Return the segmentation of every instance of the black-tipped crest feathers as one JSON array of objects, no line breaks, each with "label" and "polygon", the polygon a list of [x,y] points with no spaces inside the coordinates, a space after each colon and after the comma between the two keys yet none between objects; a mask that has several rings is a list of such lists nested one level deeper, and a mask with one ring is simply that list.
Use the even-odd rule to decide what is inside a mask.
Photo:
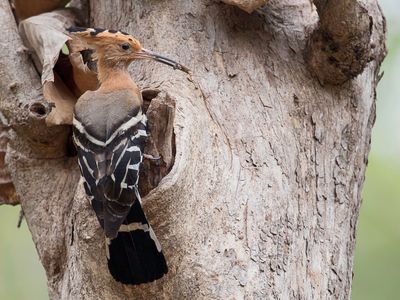
[{"label": "black-tipped crest feathers", "polygon": [[[113,60],[115,64],[120,61],[125,61],[129,63],[136,59],[151,59],[168,65],[184,72],[190,74],[190,70],[186,67],[164,56],[143,48],[138,40],[131,35],[123,31],[111,30],[97,28],[69,27],[67,30],[71,37],[80,39],[86,47],[89,48],[95,49],[97,53],[100,52],[102,57],[109,62]],[[98,55],[95,56],[97,59]]]}]

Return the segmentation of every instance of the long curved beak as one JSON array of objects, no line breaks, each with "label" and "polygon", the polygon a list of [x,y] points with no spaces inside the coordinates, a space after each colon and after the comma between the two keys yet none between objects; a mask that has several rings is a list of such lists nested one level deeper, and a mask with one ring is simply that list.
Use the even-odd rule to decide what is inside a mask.
[{"label": "long curved beak", "polygon": [[168,65],[174,68],[182,71],[186,73],[190,74],[191,70],[186,67],[170,59],[159,54],[153,52],[149,50],[142,48],[138,56],[140,58],[148,58]]}]

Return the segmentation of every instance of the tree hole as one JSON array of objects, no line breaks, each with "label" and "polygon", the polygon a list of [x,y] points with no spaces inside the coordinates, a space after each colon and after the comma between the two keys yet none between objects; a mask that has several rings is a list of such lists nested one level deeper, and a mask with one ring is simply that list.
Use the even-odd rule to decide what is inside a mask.
[{"label": "tree hole", "polygon": [[50,110],[44,103],[39,102],[35,102],[30,105],[29,110],[34,116],[41,119],[46,117],[48,114]]}]

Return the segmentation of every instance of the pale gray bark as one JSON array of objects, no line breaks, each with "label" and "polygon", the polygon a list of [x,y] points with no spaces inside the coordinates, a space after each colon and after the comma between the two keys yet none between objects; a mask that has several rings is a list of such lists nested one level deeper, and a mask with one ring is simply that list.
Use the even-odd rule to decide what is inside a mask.
[{"label": "pale gray bark", "polygon": [[[141,88],[161,90],[148,109],[158,112],[162,106],[165,124],[155,129],[156,143],[164,159],[158,178],[169,172],[143,199],[145,210],[163,247],[170,269],[168,275],[155,283],[138,286],[125,286],[113,281],[106,267],[104,237],[95,216],[84,195],[82,184],[78,184],[79,176],[75,158],[53,157],[49,159],[25,154],[31,143],[16,124],[14,142],[10,144],[7,161],[41,260],[48,276],[49,296],[56,299],[349,299],[351,287],[355,234],[372,127],[375,117],[375,91],[380,63],[384,56],[384,20],[376,1],[359,1],[372,20],[371,36],[363,46],[370,48],[374,42],[371,59],[361,70],[361,74],[341,85],[324,87],[310,73],[305,59],[308,39],[318,23],[317,11],[309,0],[268,1],[266,5],[251,14],[220,2],[207,0],[157,1],[98,0],[90,2],[90,24],[99,27],[122,29],[135,35],[145,47],[167,55],[192,69],[192,77],[152,62],[134,63],[131,69],[133,76]],[[28,94],[13,96],[1,93],[1,109],[18,101],[31,101]],[[19,65],[12,61],[8,74],[25,74],[29,61]],[[145,170],[141,187],[147,192],[144,182],[154,185],[159,182],[147,178],[153,173]],[[7,86],[7,80],[0,79],[2,89]],[[0,0],[1,12],[7,0]],[[14,31],[9,35],[18,42]],[[152,98],[157,94],[149,92],[148,97]]]}]

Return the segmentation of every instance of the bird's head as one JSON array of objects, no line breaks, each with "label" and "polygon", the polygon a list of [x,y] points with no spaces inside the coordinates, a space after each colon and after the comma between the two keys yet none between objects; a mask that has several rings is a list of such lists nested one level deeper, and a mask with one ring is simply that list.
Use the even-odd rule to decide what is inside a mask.
[{"label": "bird's head", "polygon": [[168,65],[185,72],[190,73],[189,69],[178,63],[168,58],[143,48],[137,39],[125,32],[113,30],[108,30],[97,28],[70,27],[67,30],[72,37],[79,38],[84,44],[88,48],[95,50],[97,59],[102,61],[105,64],[114,65],[118,65],[122,64],[127,66],[133,61],[139,59],[151,59]]}]

